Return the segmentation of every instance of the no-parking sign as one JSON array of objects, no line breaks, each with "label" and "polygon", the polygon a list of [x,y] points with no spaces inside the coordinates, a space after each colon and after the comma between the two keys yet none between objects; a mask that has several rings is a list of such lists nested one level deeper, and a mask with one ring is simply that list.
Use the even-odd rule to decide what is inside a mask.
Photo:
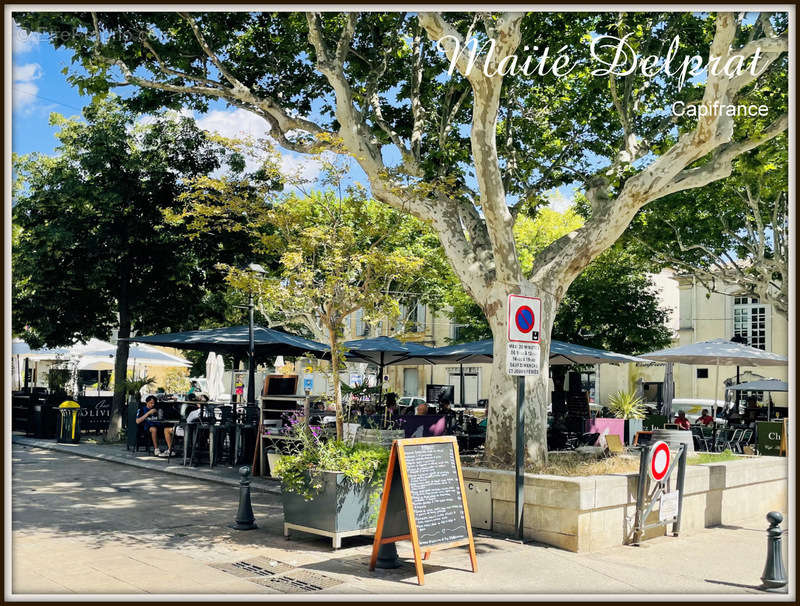
[{"label": "no-parking sign", "polygon": [[508,342],[535,343],[540,343],[541,309],[541,299],[533,297],[511,294],[508,298]]},{"label": "no-parking sign", "polygon": [[650,449],[650,455],[648,465],[648,472],[651,478],[656,481],[662,481],[666,475],[670,465],[670,452],[668,444],[662,440],[652,445]]},{"label": "no-parking sign", "polygon": [[541,300],[538,298],[512,294],[508,296],[508,331],[507,356],[507,374],[514,376],[538,375],[540,371],[540,352]]}]

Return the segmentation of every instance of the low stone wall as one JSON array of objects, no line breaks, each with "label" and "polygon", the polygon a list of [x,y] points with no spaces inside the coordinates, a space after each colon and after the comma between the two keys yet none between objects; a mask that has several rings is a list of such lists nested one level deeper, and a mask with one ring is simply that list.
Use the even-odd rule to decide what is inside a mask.
[{"label": "low stone wall", "polygon": [[[585,477],[571,477],[525,474],[525,499],[523,522],[525,538],[576,552],[594,551],[631,542],[635,514],[638,474],[619,474]],[[687,466],[685,477],[681,534],[689,534],[703,528],[761,517],[771,510],[786,512],[788,505],[787,478],[788,472],[787,459],[783,457],[744,457],[740,460]],[[515,472],[475,468],[463,468],[464,481],[491,481],[492,531],[514,535]],[[644,539],[666,534],[670,525],[649,530]],[[657,507],[648,521],[657,519]]]}]

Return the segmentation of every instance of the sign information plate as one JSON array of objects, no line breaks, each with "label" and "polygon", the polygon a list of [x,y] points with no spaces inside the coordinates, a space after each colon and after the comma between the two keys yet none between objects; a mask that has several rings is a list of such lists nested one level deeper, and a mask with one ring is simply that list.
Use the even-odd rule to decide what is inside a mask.
[{"label": "sign information plate", "polygon": [[538,375],[540,371],[540,348],[539,344],[531,343],[507,342],[507,374],[514,376]]},{"label": "sign information plate", "polygon": [[660,521],[668,521],[677,517],[679,504],[679,491],[674,491],[668,492],[662,494],[660,499],[659,518]]},{"label": "sign information plate", "polygon": [[509,342],[532,343],[540,343],[541,314],[541,299],[533,297],[512,294],[508,296],[508,338]]}]

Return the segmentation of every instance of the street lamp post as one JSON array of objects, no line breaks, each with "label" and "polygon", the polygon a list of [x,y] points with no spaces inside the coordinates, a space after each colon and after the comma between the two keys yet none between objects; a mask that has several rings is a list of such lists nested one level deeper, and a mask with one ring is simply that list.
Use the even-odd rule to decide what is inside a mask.
[{"label": "street lamp post", "polygon": [[[249,338],[248,345],[248,376],[247,399],[247,405],[251,406],[255,404],[255,375],[254,352],[254,303],[252,287],[249,292],[248,303]],[[248,265],[248,269],[254,273],[261,274],[266,274],[264,268],[258,264],[252,263]]]}]

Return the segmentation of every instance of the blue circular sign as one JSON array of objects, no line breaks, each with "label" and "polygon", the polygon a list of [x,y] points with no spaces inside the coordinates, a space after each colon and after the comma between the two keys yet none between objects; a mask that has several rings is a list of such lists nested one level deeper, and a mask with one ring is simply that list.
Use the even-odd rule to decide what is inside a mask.
[{"label": "blue circular sign", "polygon": [[532,309],[528,306],[522,306],[517,311],[515,317],[515,322],[518,330],[524,333],[528,333],[533,329],[535,321],[535,317]]}]

